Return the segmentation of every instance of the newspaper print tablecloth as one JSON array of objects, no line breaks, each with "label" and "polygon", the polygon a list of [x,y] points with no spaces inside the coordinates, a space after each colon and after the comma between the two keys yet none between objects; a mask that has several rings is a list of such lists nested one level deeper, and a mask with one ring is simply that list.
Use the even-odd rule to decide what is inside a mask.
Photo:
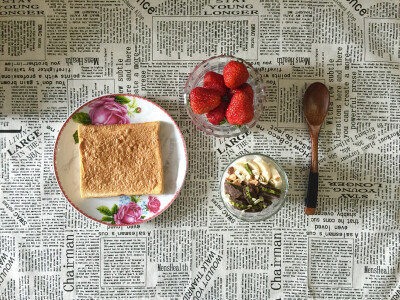
[{"label": "newspaper print tablecloth", "polygon": [[[400,299],[400,166],[399,156],[400,113],[400,3],[396,1],[336,0],[315,1],[295,0],[211,0],[207,1],[105,0],[94,1],[76,0],[0,0],[0,288],[0,299]],[[185,184],[179,196],[168,210],[148,223],[122,228],[111,228],[85,218],[66,201],[59,189],[53,171],[53,147],[59,130],[66,119],[80,105],[98,96],[113,93],[131,93],[146,97],[163,107],[178,122],[188,147],[189,167]],[[182,93],[185,81],[195,65],[208,57],[224,53],[250,60],[262,74],[266,84],[268,101],[265,112],[256,128],[235,138],[220,139],[204,135],[193,126],[185,110]],[[225,166],[236,157],[247,152],[260,152],[274,157],[288,172],[290,188],[288,199],[280,212],[269,220],[259,223],[241,223],[226,211],[219,196],[219,179]],[[320,136],[320,174],[319,203],[316,216],[305,216],[303,208],[310,162],[310,140],[301,107],[301,98],[307,86],[316,81],[324,82],[330,90],[331,105]]]}]

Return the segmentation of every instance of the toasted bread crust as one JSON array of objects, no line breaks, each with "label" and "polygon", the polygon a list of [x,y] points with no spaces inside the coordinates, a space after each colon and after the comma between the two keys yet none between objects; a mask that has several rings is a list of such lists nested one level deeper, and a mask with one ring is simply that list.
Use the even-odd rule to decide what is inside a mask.
[{"label": "toasted bread crust", "polygon": [[159,134],[160,122],[149,122],[147,123],[141,123],[106,125],[79,125],[78,129],[81,171],[81,198],[102,197],[108,197],[122,195],[162,194],[163,190],[163,172]]}]

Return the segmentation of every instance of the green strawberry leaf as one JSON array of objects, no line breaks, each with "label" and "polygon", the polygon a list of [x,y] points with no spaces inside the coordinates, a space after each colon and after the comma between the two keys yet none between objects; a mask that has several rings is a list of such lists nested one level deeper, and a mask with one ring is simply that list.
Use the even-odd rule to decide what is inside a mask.
[{"label": "green strawberry leaf", "polygon": [[111,224],[116,224],[114,220],[113,221],[112,219]]},{"label": "green strawberry leaf", "polygon": [[122,95],[116,95],[115,98],[115,102],[116,102],[122,105],[129,104],[131,100],[127,97]]},{"label": "green strawberry leaf", "polygon": [[76,123],[87,125],[91,124],[92,123],[90,117],[88,113],[82,112],[77,112],[72,116],[72,120]]},{"label": "green strawberry leaf", "polygon": [[114,204],[112,208],[111,207],[111,211],[113,215],[117,213],[119,208],[117,204]]},{"label": "green strawberry leaf", "polygon": [[78,131],[76,130],[73,135],[73,137],[76,145],[77,144],[79,143]]},{"label": "green strawberry leaf", "polygon": [[219,125],[223,125],[223,124],[227,123],[227,119],[226,118],[220,122]]},{"label": "green strawberry leaf", "polygon": [[228,102],[231,100],[229,98],[228,95],[224,95],[221,99],[221,101]]},{"label": "green strawberry leaf", "polygon": [[240,129],[242,125],[234,125],[235,127]]},{"label": "green strawberry leaf", "polygon": [[113,214],[108,207],[104,206],[100,206],[96,208],[98,209],[97,210],[103,214],[107,216],[113,216]]},{"label": "green strawberry leaf", "polygon": [[145,216],[141,216],[141,219],[145,219]]},{"label": "green strawberry leaf", "polygon": [[103,216],[101,220],[106,222],[110,222],[114,221],[113,217],[107,216]]}]

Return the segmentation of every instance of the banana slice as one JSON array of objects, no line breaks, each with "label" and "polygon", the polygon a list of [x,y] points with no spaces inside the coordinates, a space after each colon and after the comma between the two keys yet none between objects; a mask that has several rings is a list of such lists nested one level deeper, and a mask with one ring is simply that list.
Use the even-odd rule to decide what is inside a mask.
[{"label": "banana slice", "polygon": [[280,188],[282,183],[282,180],[280,175],[276,169],[274,168],[272,168],[271,180],[273,184],[274,184],[276,188]]},{"label": "banana slice", "polygon": [[272,174],[270,165],[263,160],[262,158],[258,157],[257,156],[254,160],[254,164],[255,162],[259,167],[260,171],[261,169],[261,174],[264,178],[267,183],[271,178],[271,176]]},{"label": "banana slice", "polygon": [[251,177],[249,173],[248,172],[245,167],[246,161],[242,160],[241,160],[237,162],[232,166],[236,169],[235,174],[243,181],[251,179]]},{"label": "banana slice", "polygon": [[234,168],[242,174],[244,174],[248,173],[245,167],[245,164],[242,162],[236,162],[233,166]]}]

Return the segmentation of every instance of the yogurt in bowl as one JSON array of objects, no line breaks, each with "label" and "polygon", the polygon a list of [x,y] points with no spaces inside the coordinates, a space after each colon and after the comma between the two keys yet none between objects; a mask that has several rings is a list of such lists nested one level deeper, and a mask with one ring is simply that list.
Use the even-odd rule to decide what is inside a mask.
[{"label": "yogurt in bowl", "polygon": [[222,198],[227,210],[237,218],[247,221],[260,221],[268,218],[275,214],[282,206],[286,198],[288,190],[288,180],[285,172],[279,164],[270,157],[262,154],[253,153],[238,158],[231,163],[226,169],[221,179],[220,188]]}]

